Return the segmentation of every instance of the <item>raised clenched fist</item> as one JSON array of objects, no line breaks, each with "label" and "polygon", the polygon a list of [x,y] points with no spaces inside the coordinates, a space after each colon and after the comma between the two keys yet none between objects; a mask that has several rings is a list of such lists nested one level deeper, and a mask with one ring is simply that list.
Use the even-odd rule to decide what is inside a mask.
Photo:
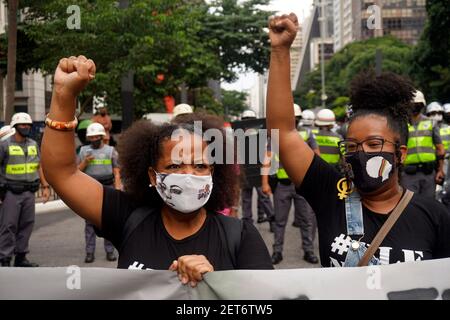
[{"label": "raised clenched fist", "polygon": [[95,78],[96,68],[95,63],[90,59],[88,59],[84,56],[81,55],[77,57],[72,56],[68,58],[64,58],[60,60],[54,75],[54,92],[57,96],[67,98],[76,97],[86,86],[89,82]]},{"label": "raised clenched fist", "polygon": [[295,39],[299,24],[297,17],[294,13],[288,15],[276,16],[272,17],[269,21],[269,35],[271,43],[271,48],[289,48]]}]

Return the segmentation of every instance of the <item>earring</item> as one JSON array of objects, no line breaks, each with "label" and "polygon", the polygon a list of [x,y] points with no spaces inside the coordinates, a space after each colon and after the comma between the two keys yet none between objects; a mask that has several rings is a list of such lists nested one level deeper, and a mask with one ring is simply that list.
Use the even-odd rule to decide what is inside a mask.
[{"label": "earring", "polygon": [[150,188],[154,187],[153,186],[150,182],[149,187]]}]

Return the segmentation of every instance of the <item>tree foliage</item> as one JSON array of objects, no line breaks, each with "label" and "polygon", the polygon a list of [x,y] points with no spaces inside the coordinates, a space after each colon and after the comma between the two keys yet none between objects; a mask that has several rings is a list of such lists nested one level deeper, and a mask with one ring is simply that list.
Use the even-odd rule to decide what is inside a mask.
[{"label": "tree foliage", "polygon": [[[375,68],[376,52],[378,48],[382,53],[382,71],[389,71],[408,76],[411,47],[397,39],[388,35],[386,37],[374,38],[368,40],[351,43],[338,52],[325,64],[326,80],[326,93],[328,97],[327,104],[328,108],[339,108],[338,112],[342,113],[346,101],[348,101],[350,83],[354,76],[363,71]],[[315,108],[321,104],[321,79],[320,70],[316,69],[308,74],[300,89],[295,94],[295,98],[304,108]]]},{"label": "tree foliage", "polygon": [[247,94],[243,92],[233,90],[227,91],[222,89],[222,94],[223,100],[222,100],[224,108],[226,108],[226,113],[228,116],[232,116],[239,117],[243,111],[248,108],[247,101]]},{"label": "tree foliage", "polygon": [[88,103],[94,95],[106,94],[106,103],[113,112],[121,112],[120,85],[122,76],[129,70],[134,70],[134,102],[137,116],[150,112],[164,112],[163,97],[167,95],[177,96],[180,85],[185,84],[192,92],[194,106],[210,109],[215,113],[223,113],[223,103],[215,100],[209,89],[205,88],[208,79],[234,80],[239,69],[261,72],[268,66],[268,35],[263,30],[266,26],[269,13],[258,9],[256,5],[267,4],[269,0],[249,0],[242,3],[235,0],[218,0],[213,2],[200,0],[133,0],[127,9],[119,8],[118,1],[102,0],[80,0],[75,3],[80,9],[81,24],[79,29],[68,29],[67,22],[73,13],[67,9],[74,4],[72,0],[20,0],[20,6],[26,9],[25,19],[20,26],[22,43],[19,47],[18,61],[26,69],[40,69],[45,73],[52,74],[60,58],[82,54],[93,59],[97,66],[97,75],[80,98],[82,104]]},{"label": "tree foliage", "polygon": [[443,103],[450,102],[450,37],[448,33],[450,29],[450,8],[448,0],[428,0],[426,6],[428,19],[427,20],[424,31],[418,44],[413,51],[413,58],[411,61],[411,74],[423,91],[428,100],[436,100]]}]

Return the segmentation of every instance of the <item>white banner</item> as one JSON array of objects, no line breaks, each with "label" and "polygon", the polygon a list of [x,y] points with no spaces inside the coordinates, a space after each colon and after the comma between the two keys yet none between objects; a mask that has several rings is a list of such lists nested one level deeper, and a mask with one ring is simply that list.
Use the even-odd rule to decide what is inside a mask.
[{"label": "white banner", "polygon": [[175,273],[169,271],[129,270],[98,268],[80,268],[76,266],[52,268],[0,268],[0,299],[86,299],[90,300],[101,299],[179,299],[188,300],[205,299],[262,300],[285,299],[437,299],[450,300],[450,259],[441,259],[421,262],[405,263],[384,266],[357,268],[292,269],[282,270],[246,270],[213,272],[205,275],[205,280],[200,283],[197,288],[182,285]]}]

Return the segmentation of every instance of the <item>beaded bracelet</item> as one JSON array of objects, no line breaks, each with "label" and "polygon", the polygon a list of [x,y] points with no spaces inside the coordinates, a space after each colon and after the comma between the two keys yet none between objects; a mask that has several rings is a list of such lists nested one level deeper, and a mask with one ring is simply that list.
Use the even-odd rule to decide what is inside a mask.
[{"label": "beaded bracelet", "polygon": [[60,121],[56,121],[51,119],[47,116],[45,120],[45,124],[50,128],[55,130],[64,131],[68,131],[75,130],[78,124],[78,121],[76,117],[71,121],[66,122]]}]

